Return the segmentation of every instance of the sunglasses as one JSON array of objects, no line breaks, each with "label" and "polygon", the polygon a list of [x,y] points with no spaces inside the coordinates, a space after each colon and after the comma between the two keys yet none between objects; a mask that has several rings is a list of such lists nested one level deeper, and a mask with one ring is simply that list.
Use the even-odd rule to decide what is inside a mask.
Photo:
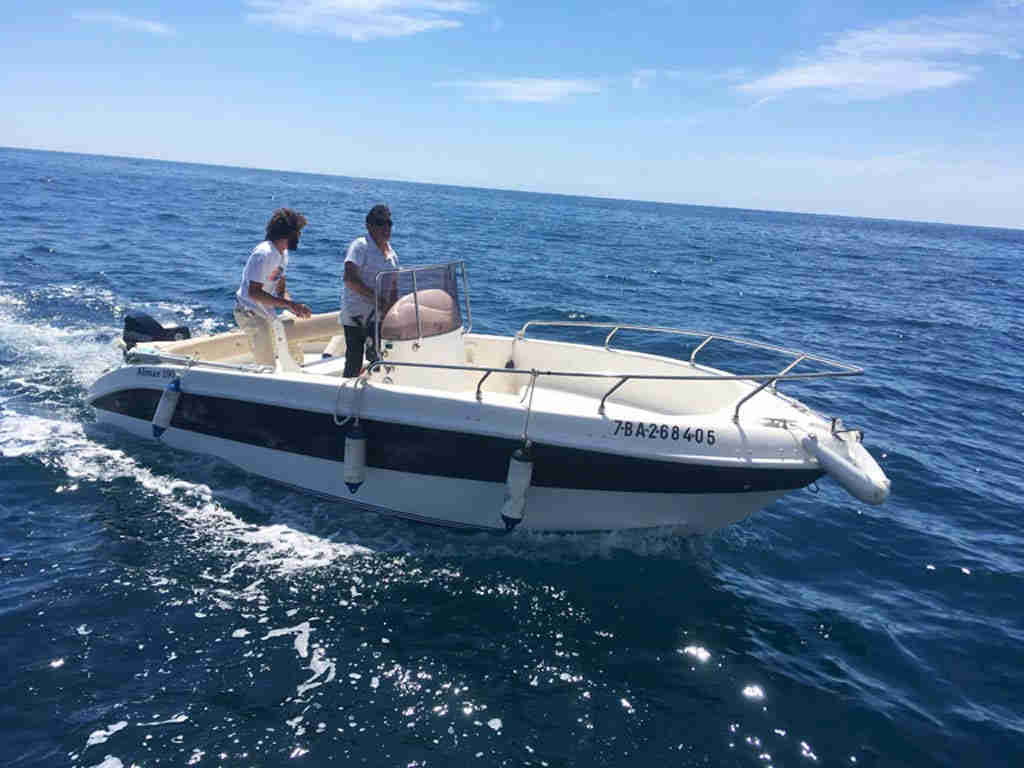
[{"label": "sunglasses", "polygon": [[389,219],[373,219],[372,222],[376,227],[393,226],[393,220]]}]

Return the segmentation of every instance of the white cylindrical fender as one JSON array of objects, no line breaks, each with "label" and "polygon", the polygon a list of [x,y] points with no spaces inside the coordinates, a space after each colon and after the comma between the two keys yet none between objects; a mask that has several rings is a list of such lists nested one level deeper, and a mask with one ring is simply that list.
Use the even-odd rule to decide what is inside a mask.
[{"label": "white cylindrical fender", "polygon": [[801,440],[801,444],[808,453],[817,458],[822,468],[830,475],[848,492],[856,498],[869,504],[876,505],[883,503],[890,493],[891,483],[889,479],[859,441],[846,442],[851,458],[842,455],[832,448],[822,444],[816,435],[808,435]]},{"label": "white cylindrical fender", "polygon": [[181,393],[180,377],[176,376],[169,382],[162,394],[152,420],[152,429],[154,438],[159,439],[168,427],[174,415]]},{"label": "white cylindrical fender", "polygon": [[344,467],[343,474],[344,482],[353,495],[361,486],[365,480],[366,470],[366,452],[367,436],[357,421],[347,430],[344,449]]},{"label": "white cylindrical fender", "polygon": [[532,480],[533,465],[532,456],[528,450],[521,448],[515,450],[510,458],[501,517],[507,530],[511,530],[523,521],[526,502],[526,495]]}]

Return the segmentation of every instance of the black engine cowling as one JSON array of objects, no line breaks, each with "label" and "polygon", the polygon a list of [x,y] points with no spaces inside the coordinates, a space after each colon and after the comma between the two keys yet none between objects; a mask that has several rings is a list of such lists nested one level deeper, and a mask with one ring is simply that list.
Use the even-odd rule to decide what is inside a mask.
[{"label": "black engine cowling", "polygon": [[125,315],[123,339],[128,349],[130,349],[139,343],[154,341],[164,341],[181,340],[191,338],[190,330],[186,327],[164,327],[152,317],[140,312],[133,312]]}]

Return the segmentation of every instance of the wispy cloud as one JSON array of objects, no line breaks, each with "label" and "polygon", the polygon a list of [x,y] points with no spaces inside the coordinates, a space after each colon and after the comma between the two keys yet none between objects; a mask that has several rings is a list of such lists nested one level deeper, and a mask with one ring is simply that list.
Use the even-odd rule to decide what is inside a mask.
[{"label": "wispy cloud", "polygon": [[630,76],[631,86],[636,90],[641,90],[649,88],[662,81],[694,87],[704,87],[719,84],[723,82],[736,82],[744,79],[748,76],[745,70],[737,68],[717,72],[704,70],[690,69],[669,69],[641,68],[633,71]]},{"label": "wispy cloud", "polygon": [[601,86],[595,81],[576,79],[534,78],[513,78],[509,79],[447,81],[434,84],[439,87],[451,87],[465,91],[475,98],[491,101],[546,103],[556,102],[580,94],[591,94],[600,92]]},{"label": "wispy cloud", "polygon": [[163,37],[169,37],[175,34],[174,29],[168,25],[158,22],[125,16],[107,11],[79,11],[71,14],[75,20],[88,23],[100,23],[134,31],[139,31]]},{"label": "wispy cloud", "polygon": [[649,88],[653,82],[657,79],[658,73],[658,69],[637,69],[632,73],[631,80],[633,89],[638,90],[643,90]]},{"label": "wispy cloud", "polygon": [[480,11],[480,6],[472,0],[246,0],[246,5],[253,10],[246,16],[250,22],[268,24],[303,33],[324,33],[361,42],[377,39],[408,36],[432,30],[457,28],[461,26],[460,16]]},{"label": "wispy cloud", "polygon": [[814,54],[802,57],[793,65],[736,86],[740,90],[762,98],[760,103],[791,91],[813,89],[851,99],[876,99],[916,91],[950,87],[974,78],[980,70],[979,59],[985,57],[1020,58],[1024,42],[1024,19],[1017,13],[994,9],[966,16],[942,18],[927,17],[846,33],[834,43],[820,47]]}]

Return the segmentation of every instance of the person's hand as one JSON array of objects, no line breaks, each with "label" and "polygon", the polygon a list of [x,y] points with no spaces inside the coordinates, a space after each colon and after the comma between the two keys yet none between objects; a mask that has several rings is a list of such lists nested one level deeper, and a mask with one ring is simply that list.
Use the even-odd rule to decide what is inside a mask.
[{"label": "person's hand", "polygon": [[303,319],[311,317],[312,313],[310,307],[304,304],[292,301],[289,307],[294,314]]}]

